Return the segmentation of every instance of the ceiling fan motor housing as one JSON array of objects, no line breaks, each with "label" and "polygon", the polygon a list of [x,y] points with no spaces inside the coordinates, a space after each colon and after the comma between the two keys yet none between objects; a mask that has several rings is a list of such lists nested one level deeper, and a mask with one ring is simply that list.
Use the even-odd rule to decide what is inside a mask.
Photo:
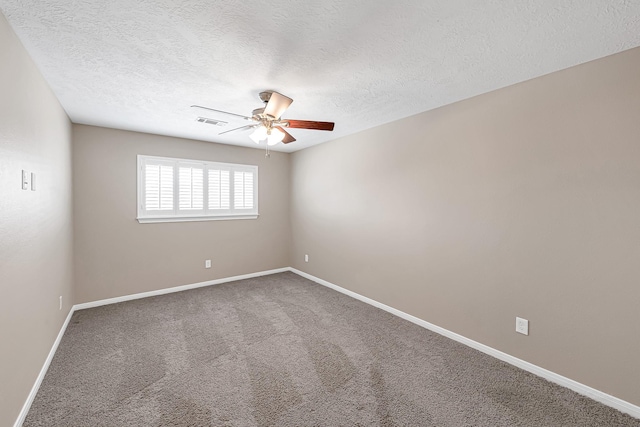
[{"label": "ceiling fan motor housing", "polygon": [[273,92],[274,91],[262,91],[264,92],[260,92],[259,95],[260,99],[266,104],[270,99]]}]

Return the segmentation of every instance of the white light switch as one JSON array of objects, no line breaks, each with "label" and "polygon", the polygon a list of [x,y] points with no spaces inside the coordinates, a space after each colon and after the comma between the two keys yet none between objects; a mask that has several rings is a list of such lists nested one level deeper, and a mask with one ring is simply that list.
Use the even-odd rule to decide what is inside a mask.
[{"label": "white light switch", "polygon": [[35,173],[32,172],[31,175],[31,189],[32,191],[36,191],[36,177]]},{"label": "white light switch", "polygon": [[27,171],[23,170],[22,171],[22,188],[23,190],[27,190],[29,189],[29,185],[30,175]]}]

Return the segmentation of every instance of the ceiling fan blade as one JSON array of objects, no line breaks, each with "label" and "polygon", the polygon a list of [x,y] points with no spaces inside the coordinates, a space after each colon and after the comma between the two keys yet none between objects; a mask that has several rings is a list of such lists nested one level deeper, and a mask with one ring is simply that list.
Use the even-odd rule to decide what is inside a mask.
[{"label": "ceiling fan blade", "polygon": [[269,100],[265,108],[264,113],[269,115],[275,118],[275,119],[279,119],[284,112],[294,100],[276,92],[272,92]]},{"label": "ceiling fan blade", "polygon": [[221,135],[233,132],[238,131],[249,129],[259,126],[258,124],[250,124],[252,125],[248,125],[233,129],[220,133],[217,135]]},{"label": "ceiling fan blade", "polygon": [[197,105],[193,105],[190,107],[194,108],[198,108],[216,112],[234,116],[244,118],[242,119],[248,120],[252,120],[252,118],[250,117],[245,116],[233,113],[220,110],[218,110],[202,106]]},{"label": "ceiling fan blade", "polygon": [[277,129],[283,132],[285,136],[284,137],[282,141],[282,143],[287,144],[296,141],[296,139],[284,129],[282,127],[278,126],[276,126],[275,129]]},{"label": "ceiling fan blade", "polygon": [[307,120],[293,120],[287,119],[282,121],[288,123],[288,127],[291,128],[308,129],[317,130],[332,131],[334,128],[334,122],[305,121]]}]

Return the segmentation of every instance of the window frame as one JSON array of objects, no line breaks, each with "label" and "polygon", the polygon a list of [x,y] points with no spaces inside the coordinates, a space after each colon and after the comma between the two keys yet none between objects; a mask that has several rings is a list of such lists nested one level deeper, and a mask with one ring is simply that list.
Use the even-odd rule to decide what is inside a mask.
[{"label": "window frame", "polygon": [[[257,165],[250,165],[186,159],[143,155],[137,155],[137,222],[143,223],[176,222],[222,220],[255,219],[259,217],[258,201],[259,197],[258,186],[259,178]],[[173,209],[164,211],[145,211],[145,191],[146,179],[145,168],[147,164],[169,165],[173,167]],[[187,210],[179,210],[180,197],[179,176],[181,167],[194,167],[203,169],[203,209],[191,213]],[[209,170],[229,170],[229,209],[209,209]],[[235,209],[235,203],[235,172],[253,172],[253,209]]]}]

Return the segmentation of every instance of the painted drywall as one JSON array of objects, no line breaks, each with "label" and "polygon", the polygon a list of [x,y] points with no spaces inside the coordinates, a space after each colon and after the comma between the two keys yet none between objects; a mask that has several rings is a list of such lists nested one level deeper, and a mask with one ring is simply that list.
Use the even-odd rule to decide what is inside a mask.
[{"label": "painted drywall", "polygon": [[[273,152],[268,159],[262,150],[82,125],[73,125],[73,161],[76,300],[81,303],[218,279],[288,266],[290,245],[289,194],[289,154]],[[254,220],[236,220],[139,224],[136,219],[136,160],[138,154],[179,158],[257,165],[259,169],[259,218]],[[205,269],[205,259],[212,259],[212,269]]]},{"label": "painted drywall", "polygon": [[[291,154],[292,266],[472,339],[637,405],[640,401],[640,309],[640,78],[640,49],[634,49]],[[530,336],[515,333],[515,316],[530,320]]]},{"label": "painted drywall", "polygon": [[[0,354],[0,425],[7,426],[14,424],[72,305],[73,255],[71,185],[71,123],[47,84],[1,13],[0,16],[0,322],[0,335],[2,343]],[[22,190],[21,177],[23,169],[36,174],[36,191]],[[62,311],[58,308],[60,295],[63,299]]]}]

